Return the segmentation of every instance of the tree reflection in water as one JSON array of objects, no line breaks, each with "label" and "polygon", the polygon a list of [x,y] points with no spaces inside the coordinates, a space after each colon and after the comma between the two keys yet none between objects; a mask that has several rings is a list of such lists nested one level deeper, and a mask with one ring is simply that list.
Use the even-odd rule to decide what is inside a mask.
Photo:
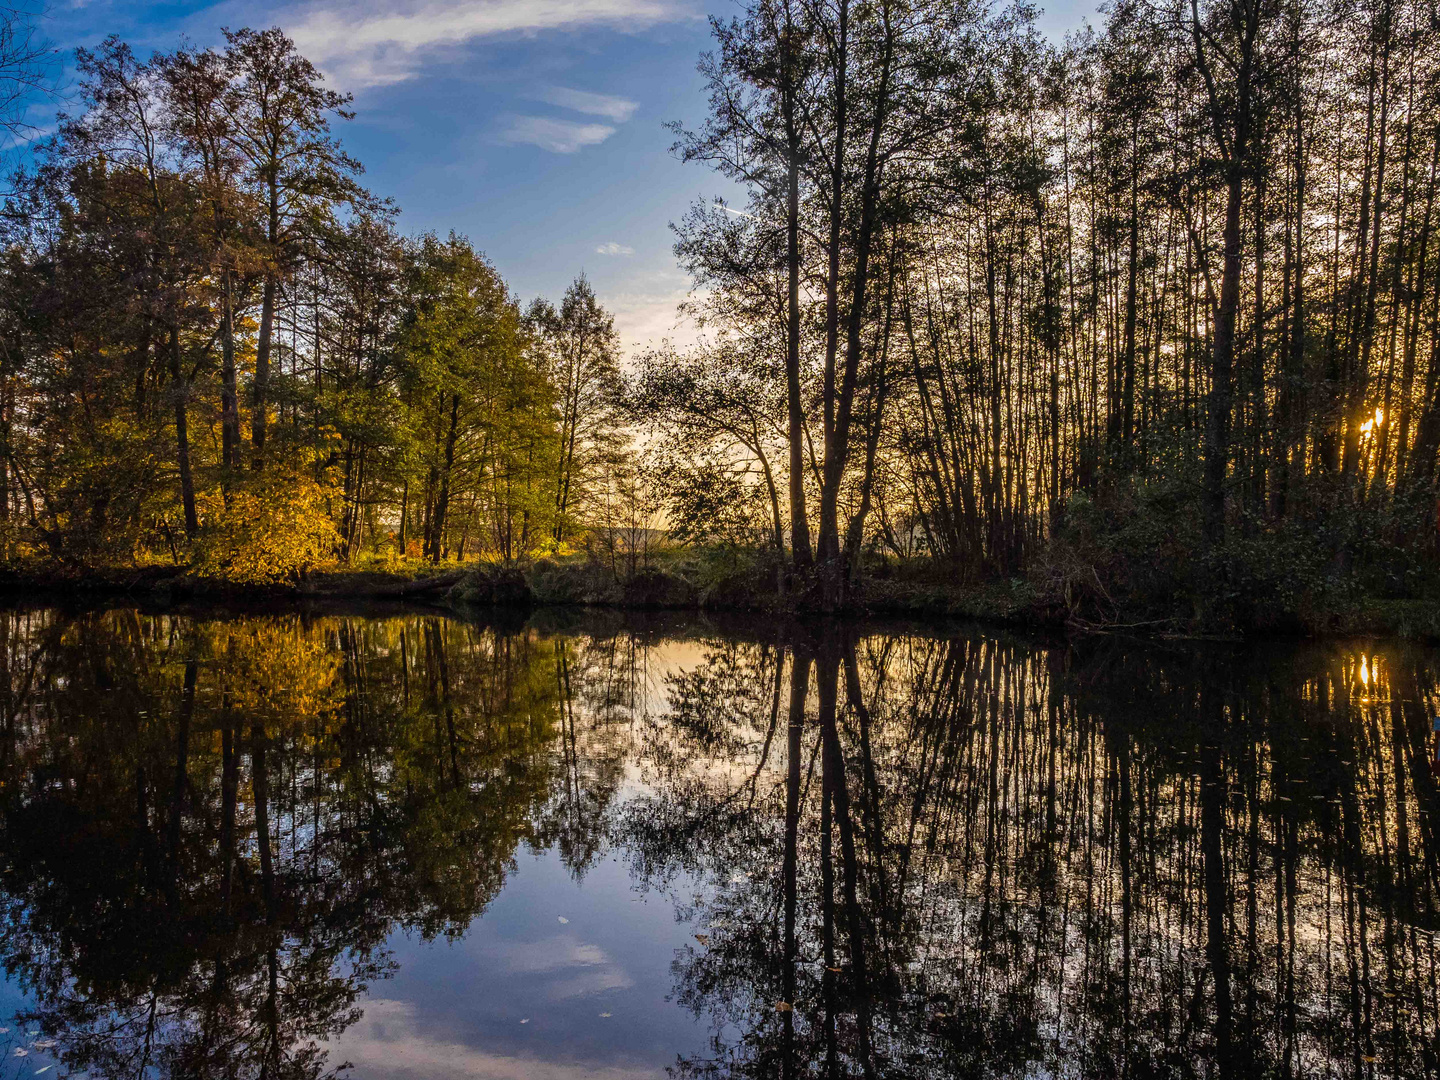
[{"label": "tree reflection in water", "polygon": [[205,621],[114,612],[71,619],[39,612],[0,620],[3,710],[0,744],[0,960],[40,1005],[29,1021],[51,1034],[66,1065],[101,1075],[318,1077],[328,1069],[321,1043],[354,1020],[365,983],[387,973],[385,937],[399,926],[432,935],[459,935],[500,889],[518,845],[559,842],[582,860],[596,843],[569,835],[591,826],[617,784],[622,756],[566,730],[558,672],[570,646],[435,618],[306,620],[298,616]]},{"label": "tree reflection in water", "polygon": [[658,631],[617,618],[582,618],[573,628],[483,627],[431,616],[198,618],[113,611],[76,616],[27,611],[0,616],[0,960],[36,1004],[30,1016],[68,1068],[98,1076],[319,1077],[336,1068],[324,1046],[358,1016],[365,987],[393,969],[384,942],[397,929],[459,937],[503,887],[518,850],[555,850],[577,880],[608,850],[623,854],[640,886],[671,894],[697,935],[673,960],[674,999],[711,1024],[710,1052],[674,1065],[678,1076],[1436,1076],[1437,799],[1430,717],[1438,713],[1434,655],[1406,648],[1175,652],[1111,641],[1047,647],[991,637],[875,631],[852,625]]},{"label": "tree reflection in water", "polygon": [[681,1075],[822,1076],[1434,1076],[1437,1070],[1436,797],[1428,720],[1436,711],[1433,657],[1397,648],[1369,658],[1336,647],[1193,658],[1108,642],[1045,650],[993,639],[858,634],[843,625],[762,645],[717,640],[703,665],[673,680],[671,704],[644,740],[654,790],[627,806],[621,835],[640,878],[659,882],[682,869],[713,882],[695,946],[675,962],[676,993],[687,1006],[718,1021],[709,1059],[681,1062]]}]

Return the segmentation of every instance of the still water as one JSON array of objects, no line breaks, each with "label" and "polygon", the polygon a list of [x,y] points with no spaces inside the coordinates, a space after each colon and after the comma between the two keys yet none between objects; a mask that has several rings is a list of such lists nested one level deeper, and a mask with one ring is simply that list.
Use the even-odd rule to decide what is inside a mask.
[{"label": "still water", "polygon": [[788,626],[552,613],[490,625],[421,613],[165,613],[37,610],[0,612],[0,1076],[482,1078],[564,1080],[658,1077],[1403,1077],[1439,1075],[1440,808],[1435,727],[1440,654],[1395,643],[1198,649],[1110,639],[1068,643],[866,624]]}]

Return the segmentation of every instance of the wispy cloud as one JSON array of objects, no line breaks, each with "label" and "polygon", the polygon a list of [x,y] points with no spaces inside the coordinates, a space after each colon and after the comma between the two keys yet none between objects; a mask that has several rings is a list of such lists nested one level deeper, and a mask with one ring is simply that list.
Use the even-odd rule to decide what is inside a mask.
[{"label": "wispy cloud", "polygon": [[584,147],[601,143],[617,130],[608,124],[575,122],[544,117],[520,115],[510,117],[501,135],[504,142],[533,145],[555,153],[573,153]]},{"label": "wispy cloud", "polygon": [[604,117],[616,123],[622,123],[630,119],[638,107],[638,103],[620,97],[562,87],[549,87],[535,96],[538,100],[577,112]]},{"label": "wispy cloud", "polygon": [[416,76],[433,50],[462,45],[478,39],[507,34],[530,34],[550,30],[578,30],[607,27],[635,30],[685,16],[685,0],[428,0],[388,0],[370,9],[357,8],[347,1],[324,0],[302,9],[284,25],[303,53],[318,64],[341,89],[352,90],[401,82]]},{"label": "wispy cloud", "polygon": [[608,292],[600,298],[609,312],[614,314],[623,350],[628,354],[666,340],[678,348],[694,344],[701,334],[693,319],[679,311],[680,305],[693,297],[687,288],[676,289],[639,292]]},{"label": "wispy cloud", "polygon": [[350,1060],[361,1072],[372,1069],[403,1077],[424,1077],[428,1080],[459,1080],[483,1075],[494,1080],[649,1080],[654,1070],[637,1065],[572,1063],[561,1060],[546,1060],[545,1053],[554,1049],[544,1044],[509,1053],[492,1048],[467,1045],[460,1037],[431,1034],[424,1030],[425,1017],[412,1003],[373,998],[365,1003],[362,1019],[328,1046],[337,1060]]},{"label": "wispy cloud", "polygon": [[595,252],[598,254],[608,256],[629,256],[635,253],[635,248],[612,241],[596,247]]}]

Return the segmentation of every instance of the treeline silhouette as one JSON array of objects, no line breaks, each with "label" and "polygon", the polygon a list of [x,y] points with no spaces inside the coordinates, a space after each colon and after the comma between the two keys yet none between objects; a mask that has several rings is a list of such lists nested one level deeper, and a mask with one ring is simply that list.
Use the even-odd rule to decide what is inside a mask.
[{"label": "treeline silhouette", "polygon": [[1436,478],[1440,441],[1436,214],[1439,25],[1430,6],[1398,0],[1245,0],[1217,3],[1117,0],[1102,9],[1102,26],[1049,42],[1036,28],[1034,8],[937,0],[752,0],[738,18],[713,20],[714,50],[700,62],[711,96],[705,124],[676,130],[678,153],[712,166],[747,192],[743,207],[699,203],[678,229],[678,254],[705,290],[692,304],[710,332],[697,350],[655,350],[643,379],[652,412],[680,446],[710,454],[709,473],[750,497],[734,526],[771,539],[794,566],[819,565],[822,590],[839,600],[869,552],[943,558],[946,574],[1022,575],[1094,606],[1166,615],[1187,607],[1296,606],[1368,593],[1412,597],[1434,587]]}]

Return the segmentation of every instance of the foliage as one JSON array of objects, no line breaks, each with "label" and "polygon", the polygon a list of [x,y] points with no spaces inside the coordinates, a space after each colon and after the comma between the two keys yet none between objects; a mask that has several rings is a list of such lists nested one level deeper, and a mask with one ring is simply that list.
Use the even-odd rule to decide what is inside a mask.
[{"label": "foliage", "polygon": [[[685,308],[704,331],[695,345],[652,347],[623,375],[616,323],[582,274],[558,301],[520,306],[493,265],[463,236],[401,237],[392,205],[362,190],[337,131],[353,110],[279,30],[225,32],[223,46],[141,56],[116,37],[76,54],[77,102],[9,199],[0,276],[0,510],[7,558],[24,549],[83,566],[164,559],[255,581],[287,578],[322,559],[457,562],[478,554],[509,563],[568,548],[633,576],[669,530],[684,543],[771,546],[786,565],[775,586],[831,609],[858,598],[868,569],[924,557],[966,584],[1029,578],[1086,621],[1200,627],[1271,625],[1374,598],[1411,601],[1440,591],[1440,229],[1436,229],[1440,29],[1419,0],[1204,0],[1178,10],[1157,0],[1116,0],[1099,29],[1050,43],[1025,3],[750,0],[700,63],[711,108],[697,128],[675,128],[676,150],[739,186],[745,209],[702,202],[676,224],[676,255],[697,286]],[[236,507],[292,509],[271,561],[251,553],[267,543]]]},{"label": "foliage", "polygon": [[453,233],[445,242],[431,235],[421,239],[412,257],[407,288],[411,301],[401,332],[400,349],[404,365],[401,388],[414,464],[423,477],[426,511],[422,525],[424,552],[436,562],[448,552],[447,529],[455,506],[468,494],[486,502],[469,504],[470,524],[489,533],[489,549],[509,558],[528,552],[550,533],[560,491],[553,463],[560,450],[554,414],[554,388],[537,360],[530,329],[494,268]]},{"label": "foliage", "polygon": [[622,384],[618,368],[619,340],[612,317],[599,303],[587,278],[582,273],[567,289],[557,310],[545,300],[535,300],[525,315],[548,369],[550,382],[555,392],[559,423],[554,472],[553,535],[557,542],[575,534],[590,508],[591,483],[603,473],[607,459],[622,441],[618,429]]},{"label": "foliage", "polygon": [[821,605],[843,604],[868,550],[906,560],[925,553],[964,579],[1042,578],[1086,620],[1196,626],[1267,625],[1366,596],[1436,595],[1435,507],[1440,473],[1439,231],[1434,226],[1440,132],[1429,121],[1440,85],[1440,31],[1423,4],[1313,1],[1172,4],[1127,0],[1106,7],[1100,29],[1047,42],[1025,4],[989,8],[947,1],[810,4],[752,0],[736,20],[714,23],[715,50],[700,60],[711,108],[697,129],[676,128],[678,151],[741,186],[745,208],[699,203],[677,227],[676,254],[701,287],[689,307],[709,335],[698,347],[646,356],[633,384],[636,412],[672,450],[745,462],[771,486],[773,530],[785,535],[794,581],[818,580]]},{"label": "foliage", "polygon": [[233,489],[227,497],[206,497],[205,524],[196,542],[194,567],[200,574],[224,579],[241,584],[271,584],[296,580],[310,571],[333,562],[340,537],[327,509],[335,494],[333,486],[320,484],[305,476],[287,474],[273,468]]},{"label": "foliage", "polygon": [[581,536],[617,448],[618,345],[613,322],[582,275],[557,309],[540,300],[526,317],[495,268],[463,236],[400,237],[393,207],[358,187],[359,163],[346,153],[333,127],[352,117],[349,96],[334,91],[280,30],[226,30],[224,46],[141,56],[114,36],[77,55],[77,104],[10,199],[0,277],[0,505],[6,557],[32,549],[81,566],[164,559],[245,583],[284,581],[330,560],[461,560],[478,552],[510,560]]},{"label": "foliage", "polygon": [[667,463],[657,481],[666,495],[667,536],[681,544],[762,547],[771,537],[770,511],[764,487],[743,467],[737,469],[725,461],[702,459],[693,462],[678,460]]}]

